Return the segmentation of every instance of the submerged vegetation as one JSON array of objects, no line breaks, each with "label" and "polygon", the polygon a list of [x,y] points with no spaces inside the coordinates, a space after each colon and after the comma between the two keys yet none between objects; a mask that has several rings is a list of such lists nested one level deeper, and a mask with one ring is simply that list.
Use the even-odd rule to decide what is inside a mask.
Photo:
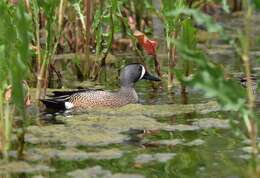
[{"label": "submerged vegetation", "polygon": [[[88,145],[95,146],[108,146],[104,142],[112,140],[109,144],[121,144],[126,140],[130,140],[126,134],[130,129],[143,130],[148,130],[148,137],[153,138],[153,132],[160,130],[159,137],[166,137],[161,141],[150,141],[142,144],[146,146],[174,146],[178,144],[190,145],[198,143],[179,140],[173,142],[172,131],[196,131],[207,128],[229,128],[243,140],[250,140],[250,149],[252,154],[253,170],[250,175],[257,177],[260,170],[258,157],[259,147],[258,119],[257,85],[254,74],[253,64],[259,64],[259,59],[252,55],[252,51],[259,52],[259,37],[254,37],[254,21],[260,5],[258,1],[221,0],[165,0],[161,1],[149,0],[140,1],[118,0],[1,0],[0,5],[0,135],[0,157],[6,161],[10,160],[11,150],[17,150],[15,158],[26,160],[26,156],[33,148],[29,151],[24,149],[26,141],[28,145],[39,144],[59,144],[63,147]],[[47,95],[47,89],[82,88],[76,81],[84,82],[88,81],[87,85],[99,84],[110,85],[114,85],[112,79],[117,80],[113,73],[117,74],[121,67],[132,62],[142,63],[146,67],[152,69],[163,81],[159,84],[152,83],[153,91],[160,91],[169,97],[176,94],[179,86],[183,105],[161,105],[143,106],[135,105],[119,109],[110,109],[102,111],[89,110],[87,114],[73,118],[78,122],[68,121],[62,117],[58,122],[68,124],[67,128],[63,125],[48,126],[43,129],[38,126],[31,126],[32,123],[40,124],[41,104],[38,99],[44,99]],[[205,126],[198,126],[200,121],[192,120],[192,126],[182,124],[172,125],[168,123],[161,122],[161,119],[183,114],[189,121],[192,113],[203,114],[213,112],[223,112],[230,120],[232,127],[225,125],[216,126],[220,120],[214,119],[205,120]],[[208,51],[217,45],[224,44],[235,53],[235,59],[240,76],[219,60],[214,60]],[[158,161],[161,156],[151,150],[148,156],[144,153],[135,158],[135,163],[128,173],[135,173],[136,169],[145,168],[139,172],[149,177],[149,169],[144,164],[143,156],[149,160]],[[205,96],[217,101],[217,103],[187,105],[189,96],[195,91],[202,92]],[[240,28],[229,31],[220,23],[223,18],[228,18],[236,13],[241,23]],[[99,163],[107,168],[121,172],[130,164],[127,159],[125,164],[111,161],[103,162],[95,160],[94,163]],[[105,171],[109,177],[119,177],[124,175],[115,174],[96,166],[92,168],[85,169],[85,174],[89,177],[89,171]],[[78,148],[71,153],[78,156],[83,155],[87,158],[95,159]],[[171,172],[167,175],[168,162],[165,168],[165,176],[182,176],[181,166],[178,175]],[[117,159],[133,158],[132,153],[127,153],[126,157],[121,158],[123,153],[119,151]],[[50,150],[61,159],[63,151]],[[37,116],[31,120],[32,105]],[[66,135],[67,129],[72,132],[82,131],[73,135]],[[77,170],[65,175],[77,177]],[[169,153],[171,157],[162,162],[158,165],[175,157],[175,153]],[[121,116],[125,116],[125,122],[118,118],[117,113]],[[39,155],[43,157],[47,154],[40,151]],[[86,161],[86,165],[95,166],[91,163]],[[0,164],[0,172],[5,169]],[[160,148],[164,153],[168,149]],[[66,163],[72,172],[70,163]],[[102,122],[95,126],[95,121]],[[244,87],[239,83],[243,80]],[[86,122],[85,118],[93,120]],[[113,169],[113,164],[119,167]],[[243,120],[244,125],[238,123]],[[29,166],[22,163],[18,163],[24,166]],[[99,128],[98,133],[95,127]],[[176,158],[181,160],[180,156]]]}]

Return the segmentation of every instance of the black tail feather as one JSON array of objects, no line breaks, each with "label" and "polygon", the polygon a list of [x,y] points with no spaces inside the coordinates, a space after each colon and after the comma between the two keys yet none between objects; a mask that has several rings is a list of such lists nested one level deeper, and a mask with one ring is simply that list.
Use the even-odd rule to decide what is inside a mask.
[{"label": "black tail feather", "polygon": [[54,94],[49,97],[56,97],[65,96],[69,96],[75,93],[81,92],[81,90],[77,90],[73,91],[55,91],[51,92]]},{"label": "black tail feather", "polygon": [[52,109],[63,110],[67,109],[65,107],[65,101],[57,101],[53,99],[41,99],[43,100],[39,100],[46,106],[47,109]]}]

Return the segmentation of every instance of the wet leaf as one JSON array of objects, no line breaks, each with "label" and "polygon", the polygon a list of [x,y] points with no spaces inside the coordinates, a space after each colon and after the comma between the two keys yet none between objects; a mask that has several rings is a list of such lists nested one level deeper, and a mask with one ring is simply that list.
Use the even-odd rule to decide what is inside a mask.
[{"label": "wet leaf", "polygon": [[157,41],[149,39],[145,34],[137,30],[137,31],[134,32],[134,36],[137,37],[139,43],[144,49],[148,55],[150,55],[155,56],[156,54],[156,49],[158,44]]}]

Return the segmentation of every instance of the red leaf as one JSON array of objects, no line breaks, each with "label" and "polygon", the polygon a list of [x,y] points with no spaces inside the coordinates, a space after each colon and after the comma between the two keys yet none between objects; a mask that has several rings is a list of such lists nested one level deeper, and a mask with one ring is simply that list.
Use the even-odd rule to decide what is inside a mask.
[{"label": "red leaf", "polygon": [[139,42],[145,50],[146,51],[148,55],[152,55],[154,56],[156,55],[156,51],[157,45],[158,44],[157,41],[153,40],[151,40],[141,32],[139,31],[135,31],[134,36],[136,36]]}]

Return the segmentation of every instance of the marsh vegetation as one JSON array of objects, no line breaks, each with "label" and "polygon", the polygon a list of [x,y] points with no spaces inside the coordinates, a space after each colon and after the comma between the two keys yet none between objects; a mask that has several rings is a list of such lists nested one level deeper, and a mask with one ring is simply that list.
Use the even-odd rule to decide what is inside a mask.
[{"label": "marsh vegetation", "polygon": [[[0,177],[115,177],[119,178],[166,177],[260,177],[259,152],[259,111],[260,95],[258,90],[260,51],[260,5],[259,1],[239,0],[147,0],[141,1],[117,0],[0,0],[0,160]],[[48,97],[52,91],[63,91],[87,88],[102,89],[112,91],[119,87],[118,78],[121,69],[129,63],[141,63],[151,72],[161,78],[161,82],[140,82],[135,85],[140,102],[117,108],[90,108],[82,111],[64,112],[57,111],[51,112],[46,111],[40,100]]]}]

